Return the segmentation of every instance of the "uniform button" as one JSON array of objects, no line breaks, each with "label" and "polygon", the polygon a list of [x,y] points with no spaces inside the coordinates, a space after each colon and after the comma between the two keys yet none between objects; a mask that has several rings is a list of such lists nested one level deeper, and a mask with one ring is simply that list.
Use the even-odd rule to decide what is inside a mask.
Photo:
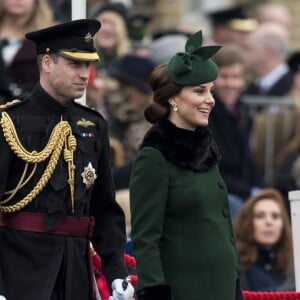
[{"label": "uniform button", "polygon": [[223,209],[223,215],[224,217],[228,217],[229,213],[228,214],[228,209],[224,208],[226,209]]},{"label": "uniform button", "polygon": [[230,237],[230,241],[233,245],[235,241],[233,236]]}]

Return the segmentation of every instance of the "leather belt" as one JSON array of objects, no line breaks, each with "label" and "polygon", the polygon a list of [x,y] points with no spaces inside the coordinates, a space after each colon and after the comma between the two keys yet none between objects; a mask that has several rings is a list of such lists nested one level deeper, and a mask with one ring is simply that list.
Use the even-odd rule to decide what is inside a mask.
[{"label": "leather belt", "polygon": [[47,230],[45,227],[45,220],[46,214],[41,213],[29,212],[17,212],[8,214],[0,213],[0,227],[6,227],[11,229],[27,231],[31,232],[46,233],[61,235],[91,238],[94,222],[92,217],[83,217],[77,218],[73,216],[65,216],[61,221],[57,229],[53,230]]}]

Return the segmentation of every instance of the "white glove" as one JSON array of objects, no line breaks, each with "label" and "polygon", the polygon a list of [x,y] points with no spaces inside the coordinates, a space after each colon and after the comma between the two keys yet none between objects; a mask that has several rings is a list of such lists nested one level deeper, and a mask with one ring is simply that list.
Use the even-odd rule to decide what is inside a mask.
[{"label": "white glove", "polygon": [[0,295],[0,300],[7,300],[5,296],[4,298],[4,296]]},{"label": "white glove", "polygon": [[130,300],[134,299],[134,289],[131,283],[125,279],[126,280],[120,279],[115,279],[112,283],[112,296],[109,297],[109,300]]}]

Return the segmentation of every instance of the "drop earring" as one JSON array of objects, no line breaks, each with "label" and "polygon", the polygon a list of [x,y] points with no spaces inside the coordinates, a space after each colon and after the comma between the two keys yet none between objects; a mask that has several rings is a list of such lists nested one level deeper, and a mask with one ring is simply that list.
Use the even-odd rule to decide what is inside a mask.
[{"label": "drop earring", "polygon": [[174,112],[178,111],[178,108],[176,104],[173,104],[172,106],[174,111],[176,111]]}]

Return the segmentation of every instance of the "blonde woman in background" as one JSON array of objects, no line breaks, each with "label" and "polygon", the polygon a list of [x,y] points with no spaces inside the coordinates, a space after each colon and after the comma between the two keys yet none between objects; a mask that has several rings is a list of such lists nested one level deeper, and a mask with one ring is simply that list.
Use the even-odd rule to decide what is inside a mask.
[{"label": "blonde woman in background", "polygon": [[31,41],[25,39],[25,33],[31,31],[41,29],[53,25],[54,21],[53,17],[53,13],[45,0],[22,0],[18,1],[12,0],[2,0],[0,3],[0,63],[3,67],[3,71],[1,75],[2,80],[5,80],[8,87],[11,92],[13,97],[21,97],[26,95],[33,87],[39,78],[39,74],[36,59],[36,55],[34,45]]},{"label": "blonde woman in background", "polygon": [[100,55],[101,59],[97,67],[103,71],[109,66],[117,60],[127,54],[131,52],[131,42],[128,36],[127,19],[127,10],[125,6],[119,2],[115,2],[102,5],[98,10],[94,12],[93,17],[102,23],[101,27],[99,31],[95,36],[95,47],[97,48]]}]

